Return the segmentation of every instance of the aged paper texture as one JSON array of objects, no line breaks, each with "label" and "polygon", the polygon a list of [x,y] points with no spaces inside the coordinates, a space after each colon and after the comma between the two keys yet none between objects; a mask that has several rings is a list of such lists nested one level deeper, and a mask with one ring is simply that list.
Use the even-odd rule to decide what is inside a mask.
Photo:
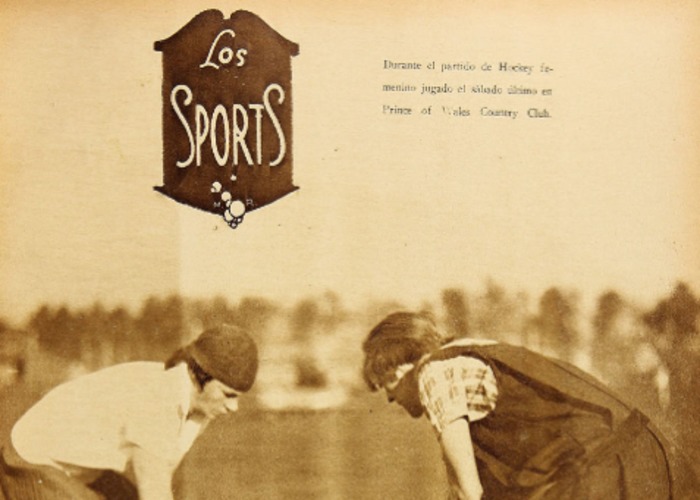
[{"label": "aged paper texture", "polygon": [[[447,486],[439,445],[426,419],[413,420],[362,381],[362,342],[372,326],[393,310],[429,311],[446,333],[514,343],[567,360],[595,375],[645,411],[695,459],[700,438],[692,381],[700,372],[700,196],[700,84],[699,6],[690,1],[590,2],[319,2],[180,2],[120,0],[108,3],[5,0],[0,6],[0,318],[0,443],[6,447],[13,423],[52,386],[107,366],[138,359],[160,361],[213,323],[232,322],[249,329],[260,348],[260,370],[253,390],[242,398],[239,413],[216,420],[195,443],[174,477],[177,498],[381,499],[446,498]],[[177,203],[153,189],[162,182],[162,54],[153,47],[206,9],[250,11],[299,48],[291,61],[294,192],[246,216],[234,230],[221,217]]]}]

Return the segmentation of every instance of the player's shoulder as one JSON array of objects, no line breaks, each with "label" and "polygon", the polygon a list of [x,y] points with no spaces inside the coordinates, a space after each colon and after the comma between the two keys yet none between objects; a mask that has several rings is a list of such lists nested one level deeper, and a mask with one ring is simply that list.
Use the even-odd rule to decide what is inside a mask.
[{"label": "player's shoulder", "polygon": [[148,361],[131,361],[117,364],[106,367],[94,372],[93,376],[96,378],[104,377],[105,378],[112,378],[140,376],[151,376],[164,373],[166,368],[162,362]]},{"label": "player's shoulder", "polygon": [[484,339],[461,338],[444,345],[436,355],[429,358],[424,362],[420,369],[420,374],[421,378],[433,377],[450,370],[461,369],[471,369],[489,366],[480,357],[469,354],[467,349],[462,354],[451,356],[446,356],[443,354],[460,350],[453,348],[480,346],[490,346],[499,344],[496,341]]},{"label": "player's shoulder", "polygon": [[423,362],[423,369],[439,370],[451,367],[460,366],[480,365],[485,363],[478,355],[469,353],[469,347],[493,346],[498,345],[498,342],[489,339],[459,338],[444,345]]}]

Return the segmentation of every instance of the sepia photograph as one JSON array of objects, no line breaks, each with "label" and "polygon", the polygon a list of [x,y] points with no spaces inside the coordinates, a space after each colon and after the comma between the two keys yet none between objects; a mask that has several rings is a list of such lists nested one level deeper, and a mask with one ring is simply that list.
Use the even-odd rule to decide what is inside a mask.
[{"label": "sepia photograph", "polygon": [[700,6],[690,0],[625,2],[487,1],[387,2],[174,1],[3,0],[0,11],[0,500],[204,500],[691,499],[700,498],[700,403],[696,387],[700,363]]}]

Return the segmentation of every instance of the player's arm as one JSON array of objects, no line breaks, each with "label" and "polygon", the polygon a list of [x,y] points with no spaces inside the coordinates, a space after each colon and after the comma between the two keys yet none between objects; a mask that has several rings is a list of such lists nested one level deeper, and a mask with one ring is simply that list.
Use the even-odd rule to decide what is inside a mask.
[{"label": "player's arm", "polygon": [[459,499],[470,500],[481,499],[483,492],[476,465],[468,421],[464,417],[450,422],[442,431],[440,438],[440,442],[445,458],[453,470],[457,484],[454,492]]},{"label": "player's arm", "polygon": [[140,500],[173,500],[172,486],[171,486],[174,469],[170,462],[150,452],[139,446],[134,445],[132,451],[132,463]]},{"label": "player's arm", "polygon": [[478,473],[469,422],[474,422],[486,417],[494,409],[498,395],[498,389],[493,371],[483,360],[464,356],[457,358],[430,362],[424,365],[419,375],[419,394],[426,413],[438,436],[448,471],[448,478],[454,497],[462,499],[480,499],[483,494],[483,489]]}]

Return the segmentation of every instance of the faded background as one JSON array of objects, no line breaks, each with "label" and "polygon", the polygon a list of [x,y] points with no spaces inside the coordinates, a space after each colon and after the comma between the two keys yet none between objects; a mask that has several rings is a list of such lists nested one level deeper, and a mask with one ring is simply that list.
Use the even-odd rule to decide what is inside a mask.
[{"label": "faded background", "polygon": [[[437,445],[426,421],[412,421],[363,388],[359,375],[362,338],[383,315],[399,308],[430,309],[446,332],[517,342],[576,363],[625,393],[694,453],[700,440],[691,381],[700,374],[698,324],[700,308],[700,185],[698,7],[692,2],[620,2],[616,7],[600,2],[532,2],[517,7],[507,2],[338,2],[324,6],[311,2],[66,2],[5,0],[0,6],[0,404],[0,441],[23,410],[55,383],[110,364],[133,359],[160,359],[208,325],[225,320],[244,325],[258,338],[263,356],[259,381],[240,412],[209,429],[183,464],[177,480],[182,498],[278,498],[442,498],[444,480]],[[151,190],[161,182],[161,55],[152,48],[206,8],[251,10],[301,49],[293,64],[295,183],[301,190],[248,216],[234,232],[215,216],[180,206]],[[533,75],[532,85],[554,88],[550,101],[529,100],[550,110],[551,120],[387,116],[381,105],[466,104],[476,115],[481,104],[512,106],[525,101],[387,94],[382,84],[456,82],[459,78],[382,71],[383,60],[548,64],[556,70],[549,76]],[[472,73],[462,77],[467,84],[521,84],[523,79]]]}]

